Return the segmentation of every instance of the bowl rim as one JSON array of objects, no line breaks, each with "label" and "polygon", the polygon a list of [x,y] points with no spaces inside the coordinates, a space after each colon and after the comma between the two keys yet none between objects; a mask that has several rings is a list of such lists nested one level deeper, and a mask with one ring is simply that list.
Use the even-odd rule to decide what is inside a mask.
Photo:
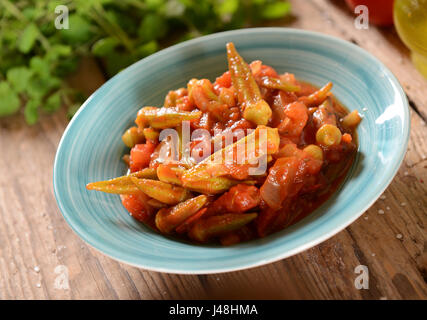
[{"label": "bowl rim", "polygon": [[[258,28],[246,28],[215,33],[190,40],[171,46],[138,61],[129,66],[108,80],[87,98],[66,127],[59,142],[55,156],[53,170],[53,191],[60,212],[69,226],[84,242],[97,251],[115,260],[131,266],[147,270],[175,274],[206,274],[230,272],[261,266],[281,260],[302,252],[327,240],[346,228],[361,216],[366,210],[370,208],[391,183],[402,163],[407,150],[410,135],[411,121],[407,96],[400,83],[392,72],[381,61],[368,51],[346,40],[323,33],[307,30],[283,27],[262,27]],[[141,63],[145,63],[159,56],[166,55],[177,49],[229,35],[247,34],[252,32],[259,33],[295,34],[302,36],[313,36],[327,41],[331,41],[355,51],[369,58],[385,72],[385,76],[393,83],[403,102],[403,141],[396,153],[395,166],[390,170],[390,174],[384,181],[383,186],[360,210],[357,214],[337,225],[318,237],[310,240],[282,254],[278,254],[266,259],[241,263],[235,267],[229,267],[215,266],[214,268],[198,270],[188,270],[171,267],[155,267],[118,258],[106,247],[102,246],[102,241],[98,241],[73,224],[62,202],[58,180],[58,161],[59,155],[63,150],[64,141],[71,127],[77,122],[92,99],[101,94],[102,88],[116,80],[122,72],[137,68]]]}]

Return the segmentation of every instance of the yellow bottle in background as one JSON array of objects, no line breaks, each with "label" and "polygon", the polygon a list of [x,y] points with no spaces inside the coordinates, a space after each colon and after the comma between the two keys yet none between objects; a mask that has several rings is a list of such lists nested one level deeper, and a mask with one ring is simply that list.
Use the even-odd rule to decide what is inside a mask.
[{"label": "yellow bottle in background", "polygon": [[411,57],[414,64],[421,73],[427,78],[427,0],[395,0],[394,7],[394,20],[395,26],[400,37],[405,44],[411,51]]}]

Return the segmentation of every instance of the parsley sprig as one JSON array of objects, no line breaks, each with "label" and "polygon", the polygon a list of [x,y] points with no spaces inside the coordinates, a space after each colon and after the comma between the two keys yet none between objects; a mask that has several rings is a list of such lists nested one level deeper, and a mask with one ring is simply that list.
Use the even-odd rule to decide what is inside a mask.
[{"label": "parsley sprig", "polygon": [[[27,124],[37,123],[40,112],[53,113],[64,103],[68,106],[70,116],[76,111],[84,97],[66,83],[66,76],[76,70],[79,60],[84,56],[92,56],[99,59],[108,78],[132,63],[168,45],[195,37],[219,31],[255,25],[262,21],[285,17],[290,11],[290,4],[283,0],[94,0],[0,0],[0,117],[10,115],[23,110]],[[54,9],[59,5],[66,5],[69,11],[69,29],[56,29],[54,21],[58,17]]]}]

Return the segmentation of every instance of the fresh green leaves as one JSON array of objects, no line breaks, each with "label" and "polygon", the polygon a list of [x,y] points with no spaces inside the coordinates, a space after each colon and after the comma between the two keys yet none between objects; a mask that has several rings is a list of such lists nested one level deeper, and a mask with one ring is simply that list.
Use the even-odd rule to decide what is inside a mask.
[{"label": "fresh green leaves", "polygon": [[95,42],[93,46],[92,47],[92,53],[96,56],[103,57],[108,55],[112,53],[115,49],[118,46],[119,42],[116,38],[110,37],[104,37],[106,38],[102,38]]},{"label": "fresh green leaves", "polygon": [[50,71],[50,67],[48,61],[38,56],[35,56],[31,58],[30,63],[30,67],[33,72],[43,77],[47,77],[48,76]]},{"label": "fresh green leaves", "polygon": [[158,43],[155,41],[151,41],[149,42],[144,44],[137,48],[137,52],[139,56],[144,57],[150,55],[154,53],[158,50]]},{"label": "fresh green leaves", "polygon": [[142,38],[144,42],[148,42],[154,40],[164,37],[168,31],[166,19],[160,15],[155,14],[151,12],[144,17],[138,30],[138,34],[140,38]]},{"label": "fresh green leaves", "polygon": [[230,0],[226,1],[220,1],[220,3],[217,7],[217,12],[221,15],[233,14],[236,12],[239,7],[239,0]]},{"label": "fresh green leaves", "polygon": [[272,2],[274,3],[269,3],[264,6],[262,10],[261,16],[266,19],[277,19],[282,17],[290,13],[291,7],[290,3],[286,2]]},{"label": "fresh green leaves", "polygon": [[18,95],[13,91],[8,82],[2,81],[0,83],[0,116],[5,116],[13,114],[19,110],[20,104],[20,100]]},{"label": "fresh green leaves", "polygon": [[25,67],[14,67],[16,68],[12,68],[7,71],[7,79],[10,85],[11,85],[15,92],[20,93],[24,91],[27,86],[29,81],[32,76],[33,72],[29,69]]},{"label": "fresh green leaves", "polygon": [[71,44],[76,44],[83,43],[90,40],[92,36],[91,23],[83,16],[75,14],[71,14],[69,17],[69,29],[61,29],[60,33],[63,38],[67,42]]},{"label": "fresh green leaves", "polygon": [[21,36],[19,40],[18,47],[21,52],[25,54],[29,52],[33,47],[39,34],[39,31],[37,27],[34,23],[31,23],[24,29]]},{"label": "fresh green leaves", "polygon": [[38,112],[39,102],[41,101],[35,100],[31,100],[27,102],[24,108],[24,115],[27,123],[31,125],[35,124],[37,121],[39,116]]},{"label": "fresh green leaves", "polygon": [[53,112],[57,110],[61,105],[61,91],[57,90],[59,91],[57,91],[48,97],[43,105],[43,109],[48,112]]},{"label": "fresh green leaves", "polygon": [[[73,115],[84,97],[69,88],[65,77],[76,70],[80,58],[84,56],[94,56],[103,66],[108,78],[138,60],[174,43],[209,33],[258,24],[261,20],[281,18],[290,12],[290,4],[285,0],[127,0],[121,1],[107,0],[0,0],[0,117],[10,115],[22,110],[28,124],[37,123],[40,113],[53,113],[65,103],[68,107],[68,117]],[[55,29],[55,19],[59,16],[55,11],[56,6],[65,4],[69,8],[68,29]]]}]

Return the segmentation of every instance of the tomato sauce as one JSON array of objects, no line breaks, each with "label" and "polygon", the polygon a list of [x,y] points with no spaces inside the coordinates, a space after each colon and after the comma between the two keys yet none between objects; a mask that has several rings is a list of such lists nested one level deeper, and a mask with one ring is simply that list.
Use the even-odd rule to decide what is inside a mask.
[{"label": "tomato sauce", "polygon": [[[122,203],[133,217],[161,233],[201,243],[216,242],[227,245],[267,236],[298,222],[318,208],[336,192],[347,176],[357,154],[358,142],[356,129],[361,119],[357,111],[349,112],[332,94],[332,82],[320,88],[298,79],[291,73],[280,74],[274,69],[257,60],[247,65],[232,44],[226,44],[229,68],[212,83],[209,79],[191,79],[186,87],[168,92],[162,109],[148,106],[139,110],[136,120],[137,127],[129,128],[122,137],[125,144],[132,149],[124,158],[130,169],[130,174],[115,179],[87,184],[88,189],[121,194]],[[172,131],[171,135],[161,140],[163,130]]]}]

